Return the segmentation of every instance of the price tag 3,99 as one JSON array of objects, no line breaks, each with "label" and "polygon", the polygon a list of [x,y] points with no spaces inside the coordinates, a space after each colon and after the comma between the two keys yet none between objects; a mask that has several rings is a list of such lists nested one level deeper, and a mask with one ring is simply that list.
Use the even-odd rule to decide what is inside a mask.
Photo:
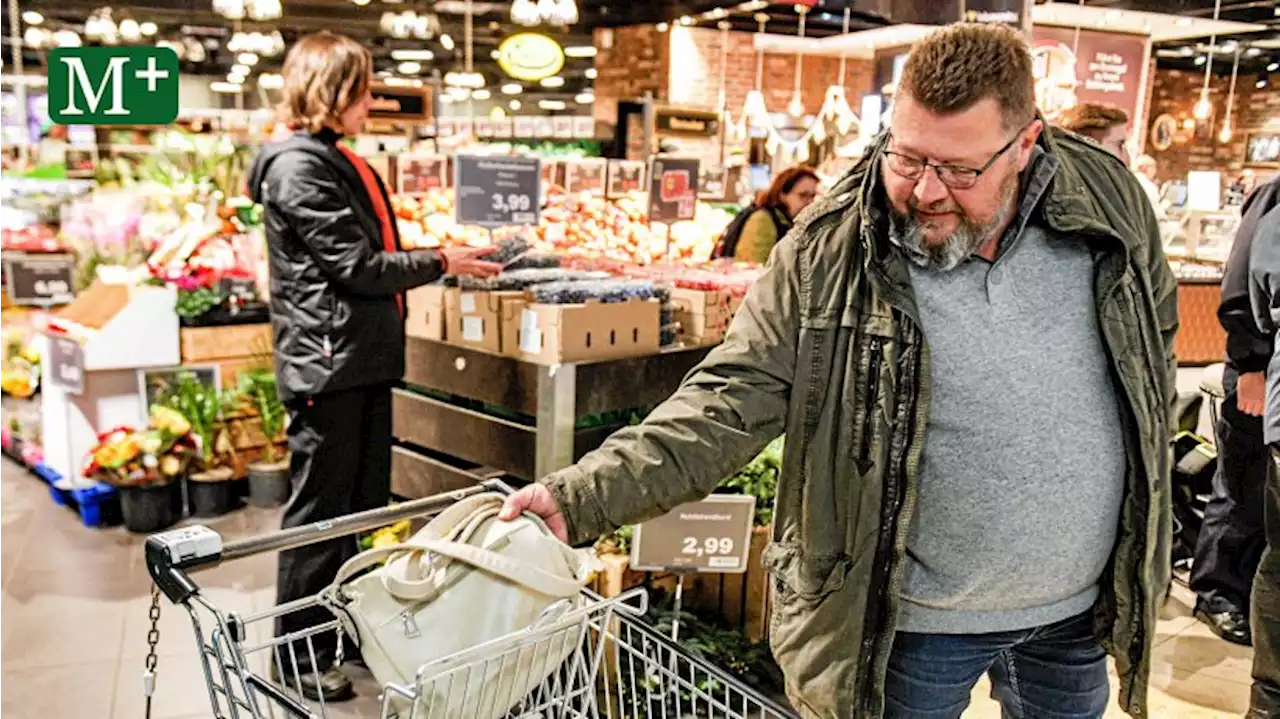
[{"label": "price tag 3,99", "polygon": [[691,571],[711,573],[741,573],[746,571],[756,499],[749,495],[720,495],[716,494],[700,501],[682,505],[663,516],[635,527],[630,568],[641,571]]},{"label": "price tag 3,99", "polygon": [[458,155],[455,159],[456,217],[459,224],[478,225],[491,228],[512,225],[537,225],[540,194],[540,162],[538,158]]}]

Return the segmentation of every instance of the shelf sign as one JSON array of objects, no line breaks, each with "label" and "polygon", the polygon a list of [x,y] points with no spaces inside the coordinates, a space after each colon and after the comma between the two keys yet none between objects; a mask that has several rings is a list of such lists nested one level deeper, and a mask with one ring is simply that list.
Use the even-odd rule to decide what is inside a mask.
[{"label": "shelf sign", "polygon": [[402,88],[376,84],[371,89],[374,100],[368,117],[379,120],[394,120],[410,122],[427,122],[432,114],[428,90],[421,88]]},{"label": "shelf sign", "polygon": [[635,526],[630,563],[632,568],[639,571],[688,571],[708,573],[742,573],[746,572],[756,500],[752,495],[726,495],[714,494],[703,500],[679,506],[664,516]]},{"label": "shelf sign", "polygon": [[74,297],[74,275],[76,263],[73,254],[55,254],[47,255],[8,253],[4,260],[4,266],[8,295],[12,303],[18,305],[50,306],[69,303]]},{"label": "shelf sign", "polygon": [[655,109],[655,123],[658,134],[667,135],[680,135],[694,137],[714,137],[718,135],[720,130],[720,119],[717,113],[711,112],[660,107]]},{"label": "shelf sign", "polygon": [[409,194],[424,193],[432,189],[445,187],[446,177],[447,157],[443,155],[402,155],[397,158],[396,164],[398,177],[397,192]]},{"label": "shelf sign", "polygon": [[652,222],[668,223],[691,219],[695,216],[699,182],[699,161],[695,159],[654,158],[651,162],[649,177],[648,219]]},{"label": "shelf sign", "polygon": [[69,393],[78,395],[84,393],[85,365],[83,349],[79,342],[71,338],[56,336],[49,336],[50,380]]},{"label": "shelf sign", "polygon": [[515,225],[537,225],[540,194],[540,160],[535,157],[494,157],[457,155],[455,159],[456,219],[459,224],[492,227]]}]

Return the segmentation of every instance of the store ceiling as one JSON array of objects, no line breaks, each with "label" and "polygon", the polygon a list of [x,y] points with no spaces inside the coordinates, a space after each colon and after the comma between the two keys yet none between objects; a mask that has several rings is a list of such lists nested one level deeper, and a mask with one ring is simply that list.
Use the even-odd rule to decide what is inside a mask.
[{"label": "store ceiling", "polygon": [[[305,33],[328,28],[352,35],[374,51],[380,70],[396,66],[390,54],[397,49],[431,49],[435,59],[422,63],[421,75],[461,68],[463,57],[463,0],[389,2],[369,0],[362,7],[351,0],[283,0],[283,17],[270,23],[240,22],[243,31],[278,29],[288,42]],[[758,17],[766,17],[766,32],[797,35],[800,17],[793,2],[702,0],[578,0],[581,21],[566,29],[538,27],[565,46],[591,46],[593,28],[683,21],[707,28],[726,21],[736,30],[753,31],[759,28]],[[117,22],[124,15],[159,25],[158,37],[203,36],[211,51],[204,62],[187,64],[184,70],[197,74],[224,75],[236,59],[224,46],[236,25],[212,11],[213,0],[124,0],[112,4]],[[814,5],[804,18],[807,37],[825,37],[842,32],[844,12],[848,6],[851,32],[892,25],[913,7],[934,8],[937,0],[812,0]],[[1220,19],[1264,25],[1268,30],[1239,37],[1242,52],[1257,44],[1258,50],[1241,57],[1242,72],[1259,72],[1280,57],[1280,0],[1221,0]],[[490,55],[504,38],[522,28],[509,20],[511,2],[476,2],[474,26],[474,67],[487,75],[492,86],[505,78]],[[427,41],[390,39],[378,26],[383,12],[426,11],[433,7],[454,47],[448,50],[439,36]],[[1156,12],[1206,18],[1214,15],[1214,0],[1087,0],[1082,4],[1107,10]],[[104,6],[103,0],[20,0],[19,8],[41,13],[50,27],[65,25],[80,30],[90,12]],[[1206,49],[1208,38],[1162,43],[1157,49],[1161,66],[1197,68],[1195,57]],[[565,62],[565,86],[554,91],[558,95],[572,95],[592,85],[586,71],[594,65],[591,58],[570,58]],[[9,14],[5,12],[2,26],[5,62],[10,60]],[[26,64],[41,66],[42,52],[24,52]],[[282,58],[264,58],[261,68],[277,68]]]}]

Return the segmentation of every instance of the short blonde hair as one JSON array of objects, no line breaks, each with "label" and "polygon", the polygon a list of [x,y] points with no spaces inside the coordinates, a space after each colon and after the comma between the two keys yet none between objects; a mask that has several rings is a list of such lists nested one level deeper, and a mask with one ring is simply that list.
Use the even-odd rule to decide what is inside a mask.
[{"label": "short blonde hair", "polygon": [[1006,130],[1019,129],[1033,120],[1036,112],[1032,60],[1027,42],[1017,31],[1001,25],[973,23],[957,23],[936,31],[915,46],[905,62],[897,90],[935,114],[948,115],[965,111],[984,99],[991,98],[998,103]]},{"label": "short blonde hair", "polygon": [[368,49],[349,37],[324,31],[301,38],[290,50],[284,63],[284,100],[280,109],[281,119],[294,128],[315,132],[325,127],[337,126],[341,115],[368,92],[372,78],[372,58]]},{"label": "short blonde hair", "polygon": [[1109,131],[1115,126],[1127,126],[1129,119],[1128,114],[1120,108],[1110,105],[1098,103],[1080,103],[1065,110],[1059,118],[1057,124],[1066,129],[1099,142],[1103,141]]}]

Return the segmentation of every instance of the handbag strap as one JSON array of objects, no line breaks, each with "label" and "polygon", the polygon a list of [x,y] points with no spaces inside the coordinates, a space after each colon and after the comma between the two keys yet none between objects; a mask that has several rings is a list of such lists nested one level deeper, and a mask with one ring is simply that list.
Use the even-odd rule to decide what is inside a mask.
[{"label": "handbag strap", "polygon": [[[389,561],[405,554],[435,554],[468,564],[476,568],[547,595],[559,598],[569,598],[579,593],[587,581],[585,565],[572,549],[557,542],[551,544],[564,554],[567,564],[574,569],[574,579],[569,579],[511,559],[495,552],[462,542],[444,539],[466,525],[475,525],[482,516],[498,516],[503,500],[502,496],[495,493],[485,493],[461,500],[445,510],[407,542],[363,551],[344,563],[334,579],[333,586],[339,586],[356,574],[385,560]],[[438,592],[436,581],[430,576],[421,579],[398,576],[388,563],[388,571],[383,576],[383,584],[394,597],[407,600],[427,600]],[[523,518],[533,522],[545,532],[545,524],[537,516],[526,513]]]}]

